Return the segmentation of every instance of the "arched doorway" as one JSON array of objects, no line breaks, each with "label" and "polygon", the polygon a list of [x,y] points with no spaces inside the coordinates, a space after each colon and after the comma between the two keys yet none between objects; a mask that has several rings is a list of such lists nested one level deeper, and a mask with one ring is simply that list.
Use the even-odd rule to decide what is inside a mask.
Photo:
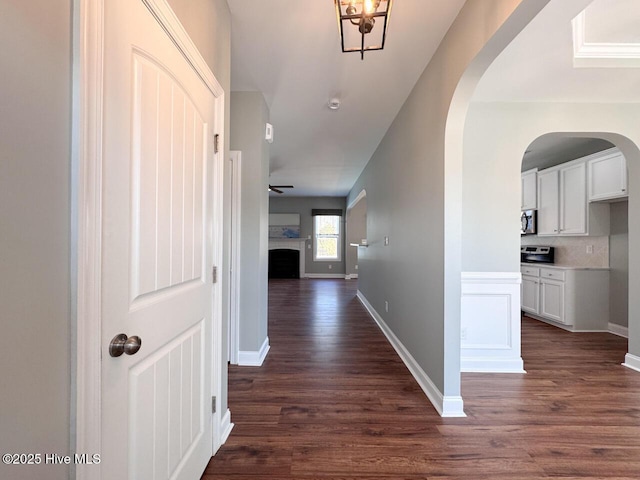
[{"label": "arched doorway", "polygon": [[[638,113],[636,108],[624,105],[582,104],[554,104],[516,105],[497,103],[493,104],[472,104],[467,120],[465,136],[465,155],[463,177],[463,237],[462,259],[464,271],[487,277],[510,272],[519,273],[520,238],[518,220],[520,205],[520,171],[522,155],[535,139],[551,132],[565,138],[596,138],[605,140],[618,147],[627,159],[629,178],[629,210],[637,212],[640,194],[633,189],[640,175],[640,151],[637,146],[640,136],[630,127]],[[639,367],[640,341],[634,313],[640,308],[633,295],[629,300],[629,352],[624,363],[632,368]],[[633,245],[640,240],[640,229],[631,221],[628,232],[629,254],[629,291],[634,291],[637,276],[640,272],[640,264],[635,257]],[[515,316],[503,322],[505,329],[496,338],[503,338],[508,328],[517,328],[516,323],[519,318]],[[492,178],[492,189],[486,189],[487,176]],[[488,347],[485,352],[490,359],[491,355]]]}]

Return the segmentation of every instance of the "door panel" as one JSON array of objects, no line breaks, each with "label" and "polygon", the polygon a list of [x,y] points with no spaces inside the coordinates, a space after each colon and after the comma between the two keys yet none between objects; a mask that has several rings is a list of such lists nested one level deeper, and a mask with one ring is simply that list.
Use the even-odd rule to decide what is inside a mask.
[{"label": "door panel", "polygon": [[[180,466],[180,461],[189,450],[193,449],[204,433],[204,421],[202,413],[202,401],[204,361],[203,349],[204,333],[204,319],[188,331],[178,337],[131,370],[130,378],[131,398],[130,410],[134,421],[132,428],[132,466],[133,478],[172,478]],[[154,441],[147,441],[150,436]]]},{"label": "door panel", "polygon": [[203,171],[206,160],[206,148],[203,142],[203,133],[208,127],[183,90],[160,66],[134,52],[134,98],[133,139],[134,183],[133,188],[134,208],[133,212],[134,250],[132,269],[135,275],[133,298],[192,280],[202,279],[204,275],[202,261],[204,243],[203,239],[204,205]]}]

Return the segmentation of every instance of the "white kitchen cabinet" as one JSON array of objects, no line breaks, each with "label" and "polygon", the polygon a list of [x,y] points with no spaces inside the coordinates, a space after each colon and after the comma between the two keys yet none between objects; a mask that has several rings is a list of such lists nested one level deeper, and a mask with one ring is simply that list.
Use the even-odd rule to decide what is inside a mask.
[{"label": "white kitchen cabinet", "polygon": [[623,154],[616,147],[591,156],[587,163],[588,173],[588,197],[589,201],[597,201],[619,199],[624,198],[628,196],[627,178],[627,169],[626,160]]},{"label": "white kitchen cabinet", "polygon": [[586,157],[538,172],[538,226],[537,235],[574,236],[592,235],[597,236],[608,235],[610,222],[609,209],[607,204],[589,203],[587,199],[587,162]]},{"label": "white kitchen cabinet", "polygon": [[586,186],[586,164],[581,162],[570,165],[559,170],[559,233],[563,235],[582,235],[587,233],[587,209]]},{"label": "white kitchen cabinet", "polygon": [[537,209],[537,169],[533,170],[530,170],[521,174],[521,210]]},{"label": "white kitchen cabinet", "polygon": [[543,267],[533,267],[528,264],[522,264],[521,269],[522,278],[521,291],[521,310],[530,316],[572,331],[608,331],[609,313],[609,271],[605,269],[599,269],[560,267],[547,266]]},{"label": "white kitchen cabinet", "polygon": [[521,309],[527,313],[538,314],[539,312],[539,279],[536,277],[523,274],[521,286]]},{"label": "white kitchen cabinet", "polygon": [[540,235],[557,235],[559,230],[559,194],[558,169],[553,169],[539,172],[537,176],[538,186],[538,211],[537,220],[538,224],[537,233]]},{"label": "white kitchen cabinet", "polygon": [[546,278],[540,278],[540,306],[539,313],[541,316],[560,323],[566,324],[564,304],[565,300],[564,282],[545,279]]}]

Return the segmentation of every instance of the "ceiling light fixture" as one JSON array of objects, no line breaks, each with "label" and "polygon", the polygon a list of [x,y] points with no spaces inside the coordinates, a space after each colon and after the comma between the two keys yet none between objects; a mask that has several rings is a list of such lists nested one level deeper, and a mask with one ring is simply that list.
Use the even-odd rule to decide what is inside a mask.
[{"label": "ceiling light fixture", "polygon": [[[365,51],[383,50],[385,44],[386,34],[392,4],[392,0],[334,0],[341,39],[342,52],[360,52],[363,61]],[[377,20],[383,24],[374,29]],[[358,27],[357,31],[348,26],[353,25]]]}]

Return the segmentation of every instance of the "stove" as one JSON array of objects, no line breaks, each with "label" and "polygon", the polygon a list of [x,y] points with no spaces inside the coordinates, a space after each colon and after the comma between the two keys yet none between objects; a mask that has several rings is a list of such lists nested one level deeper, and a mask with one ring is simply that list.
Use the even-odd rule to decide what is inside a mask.
[{"label": "stove", "polygon": [[535,263],[554,264],[554,247],[548,246],[521,246],[521,263]]}]

